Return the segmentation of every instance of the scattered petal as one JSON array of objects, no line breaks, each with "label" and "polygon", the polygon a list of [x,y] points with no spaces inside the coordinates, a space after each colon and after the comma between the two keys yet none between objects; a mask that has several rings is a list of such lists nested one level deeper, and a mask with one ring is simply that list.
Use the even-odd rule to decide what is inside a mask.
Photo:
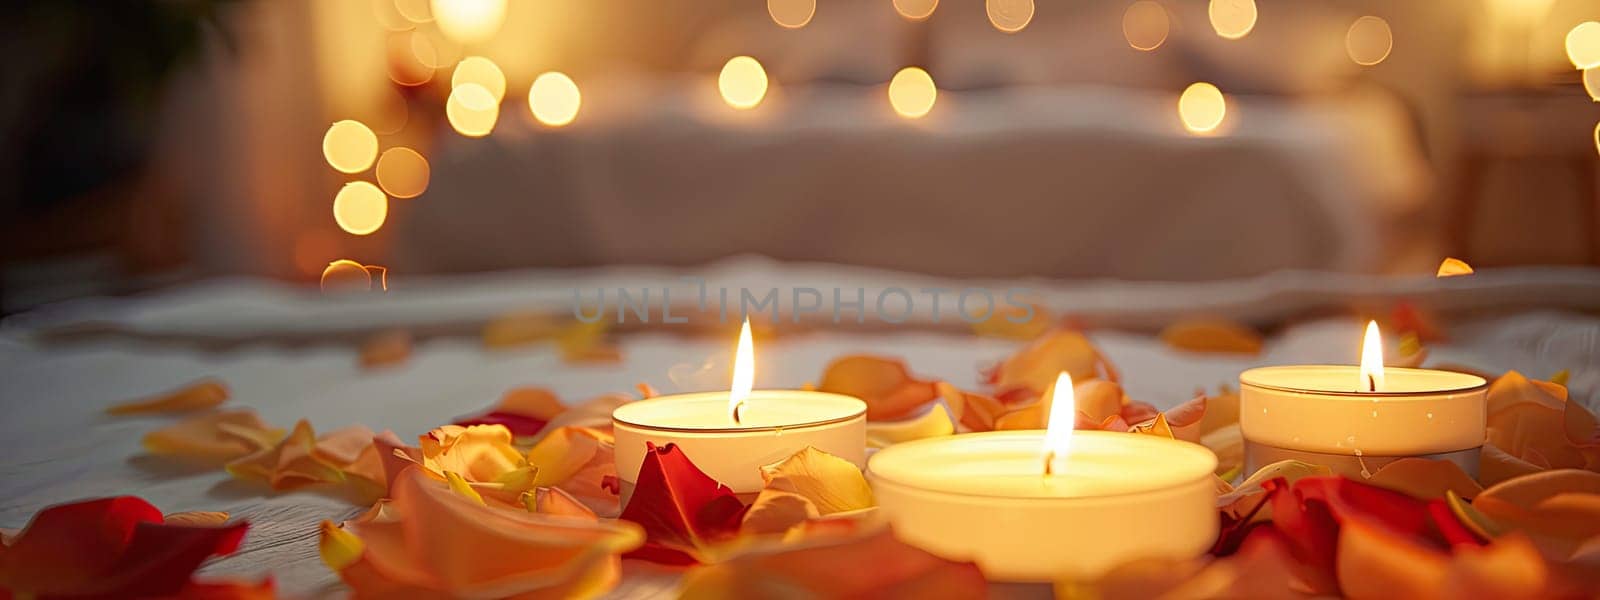
[{"label": "scattered petal", "polygon": [[152,454],[209,463],[224,463],[275,445],[285,435],[283,430],[269,427],[251,409],[208,413],[191,417],[146,434],[141,443]]},{"label": "scattered petal", "polygon": [[848,461],[809,446],[786,459],[760,468],[766,488],[795,493],[811,501],[821,515],[874,507],[875,503],[871,489],[859,468]]},{"label": "scattered petal", "polygon": [[1076,383],[1101,378],[1115,382],[1118,378],[1115,368],[1082,332],[1069,329],[1060,329],[1039,338],[995,367],[988,375],[989,382],[997,392],[997,396],[1021,393],[1037,398],[1053,383],[1060,372],[1067,371]]},{"label": "scattered petal", "polygon": [[1194,352],[1255,355],[1260,353],[1263,343],[1261,335],[1252,328],[1236,322],[1218,319],[1190,319],[1174,323],[1166,327],[1160,334],[1160,339],[1170,348]]},{"label": "scattered petal", "polygon": [[1447,492],[1452,492],[1461,497],[1470,499],[1482,492],[1483,488],[1454,462],[1421,458],[1403,458],[1386,464],[1377,470],[1366,482],[1372,485],[1404,493],[1419,499],[1444,498]]},{"label": "scattered petal", "polygon": [[[419,438],[423,465],[436,473],[456,472],[467,481],[478,483],[490,483],[527,466],[523,453],[513,446],[511,433],[506,427],[498,425],[477,425],[466,427],[447,425],[435,429]],[[518,494],[524,490],[514,490]]]},{"label": "scattered petal", "polygon": [[599,517],[594,511],[570,494],[558,488],[550,487],[540,487],[524,495],[525,505],[529,511],[541,514],[578,518],[597,521]]},{"label": "scattered petal", "polygon": [[186,511],[167,514],[163,522],[169,525],[194,526],[220,526],[226,523],[230,515],[226,512],[194,511]]},{"label": "scattered petal", "polygon": [[562,322],[551,314],[528,312],[518,312],[503,315],[492,320],[485,325],[482,335],[484,346],[490,349],[505,349],[519,347],[551,339],[562,330]]},{"label": "scattered petal", "polygon": [[684,565],[707,562],[712,545],[727,540],[737,533],[746,508],[731,490],[712,479],[700,470],[674,444],[658,447],[650,444],[632,495],[620,518],[642,525],[647,537],[645,545],[628,556],[666,564]]},{"label": "scattered petal", "polygon": [[531,485],[542,487],[556,487],[570,494],[595,513],[604,516],[615,516],[619,511],[619,499],[615,489],[605,486],[605,479],[616,476],[614,456],[614,440],[608,431],[585,427],[566,426],[553,429],[528,452],[527,461],[537,470]]},{"label": "scattered petal", "polygon": [[955,427],[943,402],[936,402],[920,415],[899,421],[879,421],[866,423],[867,446],[874,448],[881,448],[912,440],[955,434]]},{"label": "scattered petal", "polygon": [[229,390],[222,382],[212,379],[204,379],[172,391],[111,406],[105,412],[114,415],[132,415],[198,411],[213,408],[223,403],[229,396]]},{"label": "scattered petal", "polygon": [[1031,303],[1026,306],[1018,306],[1011,304],[996,308],[989,318],[972,323],[973,332],[978,336],[1020,340],[1032,340],[1047,332],[1054,324],[1055,318],[1047,307],[1036,303]]},{"label": "scattered petal", "polygon": [[412,336],[408,331],[394,330],[376,334],[363,342],[359,354],[359,362],[361,367],[369,370],[395,366],[405,363],[411,355],[413,344]]},{"label": "scattered petal", "polygon": [[935,384],[938,395],[947,402],[951,410],[952,416],[965,431],[989,431],[995,429],[995,420],[1007,410],[1000,401],[990,396],[962,391],[949,383],[941,381]]},{"label": "scattered petal", "polygon": [[345,479],[338,465],[329,462],[317,456],[315,435],[308,421],[301,419],[290,434],[275,446],[232,461],[225,466],[228,472],[241,479],[253,479],[267,482],[273,490],[286,490],[319,483],[341,482]]},{"label": "scattered petal", "polygon": [[777,546],[741,554],[731,560],[691,571],[685,579],[681,597],[687,599],[732,598],[978,598],[988,595],[988,584],[974,564],[948,561],[898,541],[886,529],[873,533],[842,538],[833,536],[810,538],[798,544]]},{"label": "scattered petal", "polygon": [[1451,257],[1447,257],[1441,263],[1437,270],[1436,275],[1437,278],[1442,278],[1465,275],[1469,275],[1475,272],[1473,268],[1465,262],[1459,259]]},{"label": "scattered petal", "polygon": [[911,376],[903,362],[896,359],[865,355],[852,355],[836,359],[826,366],[818,391],[843,394],[860,398],[868,405],[866,416],[869,421],[893,420],[903,418],[934,399],[937,394],[933,382],[918,380]]}]

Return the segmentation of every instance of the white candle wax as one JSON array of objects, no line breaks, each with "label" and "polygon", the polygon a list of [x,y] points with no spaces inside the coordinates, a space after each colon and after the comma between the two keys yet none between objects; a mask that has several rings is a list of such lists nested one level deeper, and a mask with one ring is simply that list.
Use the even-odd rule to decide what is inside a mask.
[{"label": "white candle wax", "polygon": [[952,560],[973,560],[991,580],[1038,581],[1092,577],[1128,560],[1144,557],[1194,557],[1208,550],[1219,529],[1212,475],[1217,465],[1215,456],[1202,446],[1158,437],[1118,432],[1073,431],[1070,450],[1055,473],[1044,475],[1044,431],[1003,431],[934,438],[904,443],[881,450],[869,460],[868,473],[878,504],[901,539]]},{"label": "white candle wax", "polygon": [[[1290,457],[1324,463],[1341,473],[1354,474],[1375,469],[1390,459],[1408,456],[1443,455],[1476,450],[1486,437],[1486,381],[1480,377],[1453,371],[1385,367],[1383,385],[1373,392],[1355,366],[1311,365],[1255,368],[1241,373],[1240,425],[1243,436],[1249,444],[1290,451],[1286,454],[1273,449],[1271,458]],[[1368,465],[1357,461],[1322,460],[1292,453],[1305,453],[1366,458]],[[1471,472],[1476,463],[1474,455],[1462,465]]]},{"label": "white candle wax", "polygon": [[739,494],[757,493],[764,486],[759,467],[778,462],[809,446],[862,466],[865,461],[865,403],[856,398],[838,394],[793,390],[756,390],[745,400],[738,423],[730,416],[728,391],[663,396],[626,404],[614,410],[615,458],[626,501],[630,494],[646,455],[646,441],[659,446],[675,443],[699,469]]}]

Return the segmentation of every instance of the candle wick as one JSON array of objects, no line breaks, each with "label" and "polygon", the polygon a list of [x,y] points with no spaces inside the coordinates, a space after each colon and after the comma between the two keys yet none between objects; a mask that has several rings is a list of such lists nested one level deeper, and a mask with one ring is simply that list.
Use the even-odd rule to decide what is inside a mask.
[{"label": "candle wick", "polygon": [[1369,392],[1376,392],[1376,384],[1375,375],[1368,373],[1367,377],[1369,384]]},{"label": "candle wick", "polygon": [[741,414],[744,403],[740,402],[741,403],[736,404],[732,412],[732,418],[735,424],[742,424],[741,419]]},{"label": "candle wick", "polygon": [[1053,475],[1053,463],[1057,453],[1053,450],[1046,453],[1044,463],[1044,475],[1049,476]]}]

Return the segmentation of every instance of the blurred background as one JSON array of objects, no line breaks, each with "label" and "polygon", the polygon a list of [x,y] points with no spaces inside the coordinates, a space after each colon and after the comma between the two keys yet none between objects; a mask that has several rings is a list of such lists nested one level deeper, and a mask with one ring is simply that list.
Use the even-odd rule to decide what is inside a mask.
[{"label": "blurred background", "polygon": [[1446,255],[1480,266],[1600,263],[1596,133],[1599,108],[1600,6],[1596,0],[745,0],[166,0],[121,3],[31,2],[9,8],[0,41],[8,60],[0,101],[0,312],[76,296],[125,293],[215,276],[260,276],[315,285],[330,268],[373,268],[397,283],[412,275],[625,264],[694,265],[740,254],[887,268],[943,276],[1209,280],[1294,268],[1356,273],[1430,273]]}]

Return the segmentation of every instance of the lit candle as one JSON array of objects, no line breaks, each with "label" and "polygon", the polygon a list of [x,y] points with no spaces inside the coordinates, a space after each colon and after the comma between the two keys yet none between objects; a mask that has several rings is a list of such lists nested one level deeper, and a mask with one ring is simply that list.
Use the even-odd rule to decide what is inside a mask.
[{"label": "lit candle", "polygon": [[1240,426],[1245,441],[1246,473],[1280,460],[1293,459],[1327,466],[1336,473],[1352,476],[1369,476],[1386,463],[1405,457],[1423,457],[1454,461],[1470,474],[1476,475],[1480,448],[1486,438],[1486,380],[1473,375],[1439,370],[1384,367],[1378,329],[1375,322],[1368,324],[1359,366],[1311,365],[1255,368],[1241,373]]},{"label": "lit candle", "polygon": [[1070,378],[1062,372],[1054,387],[1046,430],[986,432],[917,440],[882,449],[869,460],[868,476],[880,509],[901,539],[949,559],[974,561],[990,579],[1005,581],[1049,581],[1092,577],[1134,558],[1187,558],[1200,555],[1213,544],[1218,528],[1212,474],[1218,462],[1210,450],[1198,445],[1161,437],[1118,432],[1072,431],[1076,414]]},{"label": "lit candle", "polygon": [[795,390],[754,390],[754,357],[748,320],[742,327],[736,354],[731,391],[669,395],[625,404],[612,411],[616,462],[624,504],[630,496],[650,443],[660,446],[673,442],[701,471],[740,494],[757,494],[764,484],[759,468],[782,460],[809,446],[862,466],[865,461],[865,402],[847,395]]}]

